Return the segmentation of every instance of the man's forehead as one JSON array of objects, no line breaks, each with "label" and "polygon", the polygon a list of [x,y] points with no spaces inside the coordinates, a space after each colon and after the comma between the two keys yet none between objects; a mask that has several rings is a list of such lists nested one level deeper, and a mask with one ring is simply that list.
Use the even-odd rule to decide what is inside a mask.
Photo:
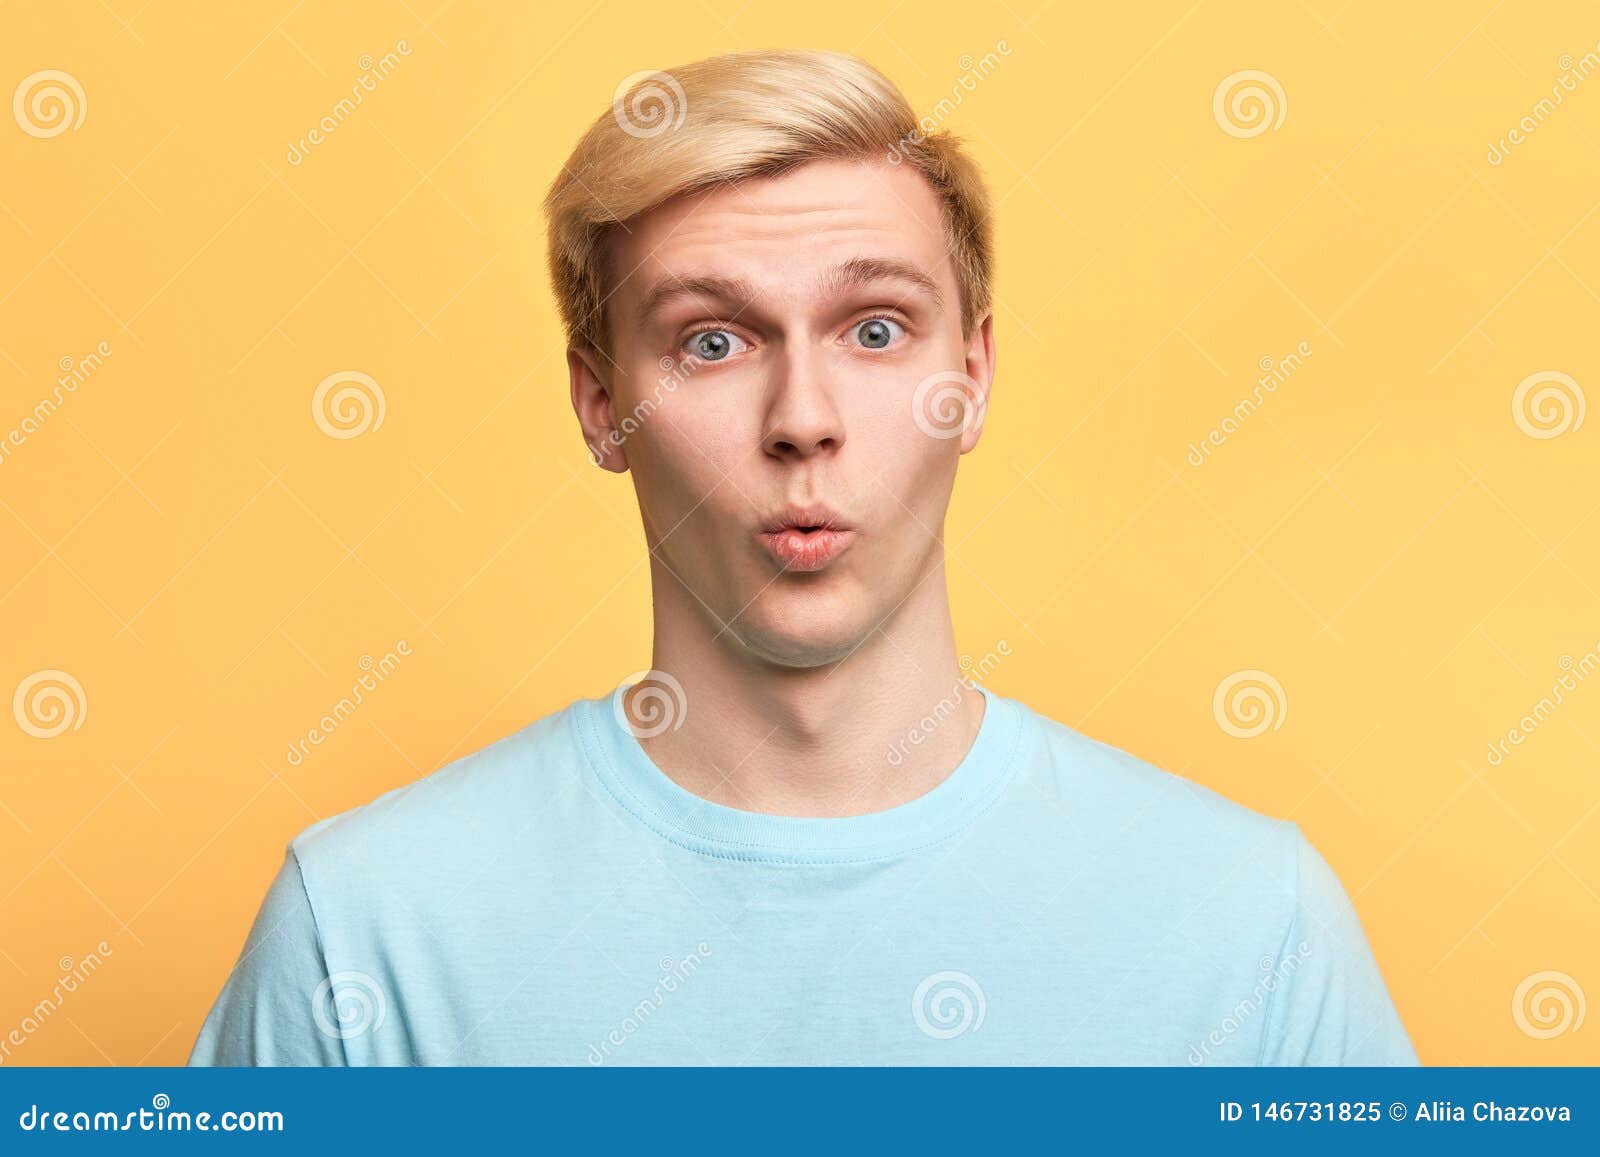
[{"label": "man's forehead", "polygon": [[797,281],[822,282],[846,263],[863,260],[912,267],[942,284],[955,276],[946,246],[942,211],[934,192],[921,175],[909,167],[862,161],[817,161],[778,176],[751,179],[674,199],[637,218],[613,238],[612,255],[618,293],[637,303],[667,280],[722,276],[754,286],[793,287]]},{"label": "man's forehead", "polygon": [[654,280],[638,294],[634,310],[641,322],[649,322],[654,316],[676,302],[687,300],[707,300],[743,306],[771,298],[800,298],[810,294],[825,302],[847,297],[852,290],[875,285],[895,294],[904,302],[915,296],[936,308],[944,306],[947,295],[936,273],[913,261],[881,256],[857,256],[816,269],[789,269],[782,277],[769,279],[770,284],[743,276],[714,273],[669,273]]}]

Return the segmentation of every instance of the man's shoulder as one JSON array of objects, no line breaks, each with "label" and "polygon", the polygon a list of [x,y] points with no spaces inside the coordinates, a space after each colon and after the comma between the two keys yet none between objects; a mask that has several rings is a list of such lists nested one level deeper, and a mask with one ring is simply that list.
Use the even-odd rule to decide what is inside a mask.
[{"label": "man's shoulder", "polygon": [[1277,890],[1292,888],[1302,836],[1295,822],[1274,817],[1232,799],[1184,774],[1169,771],[1131,752],[1024,706],[1044,749],[1028,769],[1031,789],[1058,803],[1075,828],[1106,844],[1135,843],[1157,858],[1198,863],[1217,858],[1235,860],[1242,854],[1255,861]]},{"label": "man's shoulder", "polygon": [[424,857],[437,862],[456,848],[479,848],[501,836],[510,835],[550,797],[581,773],[582,753],[571,735],[574,717],[593,706],[593,700],[578,699],[491,743],[362,804],[312,823],[289,842],[303,869],[312,868],[320,875],[343,870],[369,871]]}]

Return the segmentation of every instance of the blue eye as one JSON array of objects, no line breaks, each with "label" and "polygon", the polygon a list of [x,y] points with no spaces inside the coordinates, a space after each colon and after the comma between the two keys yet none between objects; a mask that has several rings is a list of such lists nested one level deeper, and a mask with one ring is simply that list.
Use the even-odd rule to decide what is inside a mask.
[{"label": "blue eye", "polygon": [[875,349],[885,348],[899,337],[904,335],[903,327],[896,322],[886,318],[872,318],[860,323],[855,332],[858,341],[864,348]]},{"label": "blue eye", "polygon": [[720,361],[733,353],[741,351],[747,347],[742,339],[728,331],[720,330],[708,330],[692,335],[684,344],[684,351],[695,358],[709,362]]}]

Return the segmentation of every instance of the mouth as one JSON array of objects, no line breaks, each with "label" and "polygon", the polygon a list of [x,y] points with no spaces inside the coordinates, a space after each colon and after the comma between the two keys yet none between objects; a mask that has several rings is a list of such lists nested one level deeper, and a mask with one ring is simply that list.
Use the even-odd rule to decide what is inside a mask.
[{"label": "mouth", "polygon": [[773,519],[758,535],[761,544],[784,570],[792,572],[816,572],[829,565],[847,549],[854,539],[856,533],[832,511],[821,507],[807,508],[790,508]]}]

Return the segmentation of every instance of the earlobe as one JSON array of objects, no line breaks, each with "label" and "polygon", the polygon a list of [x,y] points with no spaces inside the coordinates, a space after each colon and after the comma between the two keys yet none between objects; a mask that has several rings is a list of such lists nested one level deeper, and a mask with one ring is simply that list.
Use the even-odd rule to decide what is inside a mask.
[{"label": "earlobe", "polygon": [[970,410],[962,436],[960,451],[964,454],[974,449],[980,438],[990,402],[996,359],[992,320],[993,315],[989,312],[976,324],[968,344],[965,363],[965,371],[973,396],[969,401]]},{"label": "earlobe", "polygon": [[628,468],[623,436],[618,429],[610,391],[600,365],[599,355],[588,347],[574,346],[567,350],[571,402],[585,441],[591,462],[611,472],[624,473]]}]

